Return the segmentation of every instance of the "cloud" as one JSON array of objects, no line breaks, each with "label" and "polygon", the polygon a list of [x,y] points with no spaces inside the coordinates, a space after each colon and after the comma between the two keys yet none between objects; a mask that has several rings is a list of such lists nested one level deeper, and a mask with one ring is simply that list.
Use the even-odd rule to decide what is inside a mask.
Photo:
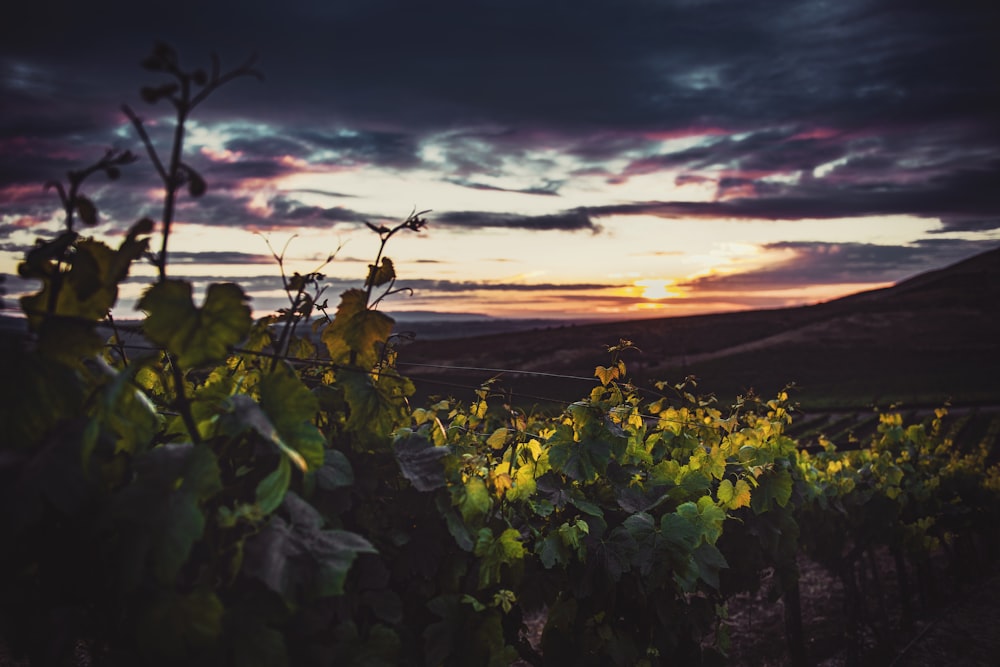
[{"label": "cloud", "polygon": [[567,211],[555,214],[543,215],[524,215],[504,213],[467,211],[454,211],[434,215],[432,221],[435,225],[468,228],[513,228],[538,231],[545,230],[560,230],[571,231],[586,230],[596,233],[600,230],[600,226],[594,223],[590,216],[584,211]]},{"label": "cloud", "polygon": [[[466,0],[433,2],[292,3],[278,12],[260,3],[233,10],[221,4],[180,0],[153,20],[129,1],[109,0],[99,13],[84,5],[12,4],[0,26],[0,205],[7,214],[46,221],[59,204],[41,185],[99,157],[109,145],[144,152],[118,108],[126,100],[145,118],[157,147],[169,146],[168,103],[151,107],[138,100],[138,87],[161,79],[137,66],[156,38],[175,44],[186,67],[209,63],[210,49],[218,50],[225,70],[255,50],[267,81],[236,80],[198,107],[186,159],[208,179],[209,192],[197,202],[181,198],[177,221],[270,230],[378,221],[362,204],[321,206],[278,188],[279,178],[307,170],[318,174],[344,168],[363,174],[428,177],[490,194],[490,212],[462,203],[430,220],[435,226],[600,232],[602,219],[611,216],[752,220],[796,220],[908,215],[941,220],[939,232],[971,235],[1000,230],[1000,103],[993,63],[1000,62],[1000,4],[967,2],[960,11],[942,2],[775,0],[765,9],[742,0],[637,2],[618,12],[590,3]],[[827,268],[829,276],[887,276],[894,270],[864,263],[869,253],[900,269],[906,262],[945,261],[953,255],[918,244],[900,248],[899,256],[848,244],[836,252],[822,246],[769,248],[783,263],[746,281],[820,280],[806,273],[808,260]],[[124,230],[140,215],[159,216],[158,183],[144,154],[142,164],[126,170],[113,188],[96,178],[86,185],[111,227]],[[532,205],[554,204],[555,211],[503,212],[493,200],[507,194],[538,194]],[[683,192],[712,190],[713,200],[683,201],[669,186],[698,185]]]},{"label": "cloud", "polygon": [[454,179],[445,179],[445,181],[453,184],[472,189],[490,191],[505,192],[523,194],[551,196],[558,196],[558,189],[562,185],[563,181],[547,181],[539,186],[524,188],[506,188],[488,184],[456,178]]},{"label": "cloud", "polygon": [[258,254],[235,251],[204,251],[192,252],[172,251],[169,255],[170,262],[176,264],[274,264],[275,260],[271,255]]},{"label": "cloud", "polygon": [[402,132],[346,130],[323,131],[311,129],[293,132],[293,136],[302,140],[312,147],[314,153],[313,160],[320,164],[335,164],[341,166],[368,165],[393,168],[408,168],[420,165],[422,161],[418,154],[419,142],[413,134]]},{"label": "cloud", "polygon": [[930,233],[973,232],[985,232],[1000,229],[1000,217],[985,218],[953,217],[949,216],[941,219],[941,228],[937,230],[931,230]]},{"label": "cloud", "polygon": [[297,225],[325,227],[337,222],[359,223],[367,221],[381,219],[382,216],[367,214],[344,207],[338,206],[330,207],[308,206],[279,194],[267,202],[272,209],[271,219],[289,223],[293,222]]},{"label": "cloud", "polygon": [[616,285],[593,283],[520,283],[473,281],[458,281],[418,279],[401,281],[400,285],[418,291],[455,293],[460,292],[486,291],[495,292],[499,291],[510,292],[548,292],[552,291],[569,292],[589,292],[607,289]]},{"label": "cloud", "polygon": [[989,216],[1000,210],[1000,191],[994,185],[1000,178],[1000,160],[990,160],[975,166],[922,175],[909,180],[906,173],[882,174],[876,179],[858,182],[855,178],[802,178],[799,182],[783,183],[731,178],[721,183],[723,193],[738,186],[742,194],[750,190],[746,195],[705,202],[655,201],[588,207],[584,211],[595,217],[614,215],[648,215],[670,218],[683,217],[782,220],[843,218],[903,214],[950,219],[958,217]]}]

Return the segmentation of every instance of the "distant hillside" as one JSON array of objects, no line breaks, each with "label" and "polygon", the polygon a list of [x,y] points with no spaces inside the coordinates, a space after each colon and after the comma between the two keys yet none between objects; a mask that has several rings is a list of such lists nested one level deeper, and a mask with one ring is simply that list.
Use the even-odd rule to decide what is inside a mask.
[{"label": "distant hillside", "polygon": [[[796,395],[806,404],[834,406],[900,401],[925,404],[945,401],[1000,403],[1000,247],[948,267],[905,280],[892,287],[860,293],[813,306],[710,315],[556,327],[443,341],[417,341],[400,350],[401,363],[534,371],[591,378],[595,366],[608,360],[603,349],[623,338],[632,340],[642,351],[626,357],[632,377],[640,387],[659,379],[676,381],[692,373],[701,379],[700,388],[728,399],[752,389],[766,397],[793,381],[801,388]],[[425,394],[437,393],[468,397],[466,388],[492,375],[487,371],[453,371],[415,365],[403,367]],[[505,373],[502,381],[523,396],[569,400],[584,396],[589,388],[585,382]]]}]

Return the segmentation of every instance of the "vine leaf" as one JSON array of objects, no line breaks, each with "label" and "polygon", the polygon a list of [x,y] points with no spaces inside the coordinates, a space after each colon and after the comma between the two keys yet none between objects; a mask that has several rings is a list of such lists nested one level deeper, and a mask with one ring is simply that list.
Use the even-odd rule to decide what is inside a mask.
[{"label": "vine leaf", "polygon": [[233,652],[233,663],[239,667],[288,667],[289,659],[284,634],[271,626],[253,610],[233,606],[226,610],[225,625],[227,635],[232,637],[230,644]]},{"label": "vine leaf", "polygon": [[717,497],[723,504],[726,509],[734,510],[743,507],[749,506],[751,501],[751,490],[749,484],[743,479],[738,480],[735,485],[728,479],[725,479],[719,485],[717,492]]},{"label": "vine leaf", "polygon": [[572,431],[562,425],[556,435],[550,440],[549,461],[553,468],[562,472],[576,481],[589,481],[605,471],[612,456],[612,443],[608,438],[587,436],[575,441]]},{"label": "vine leaf", "polygon": [[484,480],[477,476],[471,476],[460,489],[459,494],[458,508],[464,520],[468,523],[483,517],[491,510],[491,499]]},{"label": "vine leaf", "polygon": [[166,348],[177,360],[180,365],[189,368],[196,367],[224,359],[230,347],[241,341],[248,333],[252,324],[250,308],[247,304],[248,298],[238,285],[230,283],[218,283],[209,285],[203,306],[199,309],[193,304],[191,283],[179,280],[165,280],[151,286],[140,299],[137,308],[147,313],[143,331],[151,341]]},{"label": "vine leaf", "polygon": [[94,226],[98,223],[98,215],[96,206],[90,199],[82,195],[77,195],[74,200],[74,207],[81,220],[85,225]]},{"label": "vine leaf", "polygon": [[626,527],[618,526],[604,539],[596,541],[593,551],[594,561],[603,568],[614,582],[619,582],[622,575],[629,570],[637,552],[637,543]]},{"label": "vine leaf", "polygon": [[790,499],[792,491],[792,481],[791,476],[787,470],[775,470],[766,473],[758,479],[758,484],[751,499],[751,506],[754,512],[759,514],[767,511],[775,505],[784,507]]},{"label": "vine leaf", "polygon": [[524,558],[525,550],[518,531],[513,528],[506,529],[496,538],[489,528],[482,528],[479,532],[473,553],[481,559],[479,566],[479,589],[485,588],[491,584],[501,582],[500,572],[503,565],[514,565],[520,562]]},{"label": "vine leaf", "polygon": [[219,637],[222,631],[225,609],[216,594],[206,588],[199,588],[189,593],[183,594],[171,590],[157,596],[145,609],[139,619],[137,630],[140,645],[152,661],[161,662],[166,658],[181,662],[193,652],[203,648]]},{"label": "vine leaf", "polygon": [[154,575],[158,581],[171,584],[205,529],[205,517],[199,505],[222,489],[219,467],[214,454],[207,447],[196,447],[190,443],[162,445],[135,459],[135,480],[117,496],[112,512],[122,525],[123,544],[120,551],[127,558],[123,572],[127,590],[142,576],[140,570],[148,558]]},{"label": "vine leaf", "polygon": [[420,492],[432,491],[446,485],[446,478],[442,459],[451,452],[449,448],[436,446],[424,436],[414,434],[397,442],[394,447],[397,462],[403,475]]},{"label": "vine leaf", "polygon": [[390,258],[384,257],[379,266],[369,265],[369,272],[365,283],[365,287],[378,287],[394,281],[396,277],[393,263]]},{"label": "vine leaf", "polygon": [[316,473],[316,481],[319,488],[326,490],[332,490],[352,485],[354,481],[354,473],[349,460],[341,451],[334,449],[326,449],[324,457],[324,464]]},{"label": "vine leaf", "polygon": [[287,520],[277,513],[272,515],[267,525],[253,539],[246,541],[243,568],[248,575],[261,581],[272,590],[291,602],[304,595],[335,596],[343,593],[347,575],[358,553],[378,553],[373,545],[360,535],[346,530],[323,529],[323,519],[317,510],[293,492],[288,492],[282,505]]},{"label": "vine leaf", "polygon": [[[149,239],[138,240],[135,229],[116,251],[102,242],[89,239],[81,239],[72,233],[65,233],[48,244],[41,244],[28,253],[27,259],[18,267],[22,277],[41,278],[44,284],[38,293],[21,297],[21,305],[33,330],[38,333],[40,350],[46,355],[74,365],[82,358],[90,356],[99,350],[104,340],[94,332],[94,323],[104,318],[117,300],[119,283],[125,278],[132,261],[145,251]],[[69,270],[60,275],[61,287],[55,295],[54,279],[58,270],[57,258],[71,248],[75,250]]]},{"label": "vine leaf", "polygon": [[308,470],[315,470],[323,466],[325,459],[324,449],[326,442],[324,435],[312,422],[318,410],[318,399],[303,383],[287,365],[283,364],[276,367],[275,371],[262,378],[260,385],[260,405],[286,444],[300,454]]},{"label": "vine leaf", "polygon": [[321,337],[328,350],[332,363],[356,365],[367,369],[373,367],[378,360],[381,353],[381,347],[388,339],[394,324],[393,319],[377,311],[367,309],[367,294],[363,290],[353,289],[344,292],[333,321],[324,330]]},{"label": "vine leaf", "polygon": [[349,415],[346,427],[363,438],[378,440],[385,438],[396,428],[408,419],[404,398],[413,394],[413,384],[384,372],[376,379],[371,373],[348,370],[337,374],[338,383],[344,387],[344,395],[349,408]]},{"label": "vine leaf", "polygon": [[282,457],[277,468],[258,483],[255,494],[257,503],[263,513],[270,514],[281,504],[289,487],[291,479],[291,468],[288,458]]},{"label": "vine leaf", "polygon": [[272,443],[292,461],[299,469],[304,471],[308,470],[309,465],[299,452],[287,445],[265,411],[250,396],[239,394],[228,398],[226,404],[239,427],[251,429]]},{"label": "vine leaf", "polygon": [[598,378],[603,386],[608,386],[611,382],[620,378],[620,370],[618,366],[606,367],[599,364],[595,369],[594,375]]}]

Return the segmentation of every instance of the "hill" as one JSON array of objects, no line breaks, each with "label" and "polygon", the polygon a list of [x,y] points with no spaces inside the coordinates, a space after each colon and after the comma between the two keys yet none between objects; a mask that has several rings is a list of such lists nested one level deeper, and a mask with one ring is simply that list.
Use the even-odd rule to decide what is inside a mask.
[{"label": "hill", "polygon": [[[700,388],[727,400],[751,390],[767,397],[791,382],[796,384],[803,404],[828,407],[891,403],[938,404],[949,399],[957,403],[1000,403],[1000,247],[939,270],[925,273],[883,289],[864,292],[810,306],[720,314],[565,326],[441,341],[418,340],[400,349],[401,369],[416,381],[421,394],[449,394],[465,398],[469,387],[496,374],[489,369],[505,369],[501,382],[526,400],[575,400],[588,392],[587,381],[522,373],[535,372],[592,378],[594,367],[609,360],[604,350],[622,338],[633,341],[640,350],[625,357],[635,384],[647,387],[655,380],[678,381],[691,374],[700,378]],[[441,369],[432,366],[467,367],[478,370]]]}]

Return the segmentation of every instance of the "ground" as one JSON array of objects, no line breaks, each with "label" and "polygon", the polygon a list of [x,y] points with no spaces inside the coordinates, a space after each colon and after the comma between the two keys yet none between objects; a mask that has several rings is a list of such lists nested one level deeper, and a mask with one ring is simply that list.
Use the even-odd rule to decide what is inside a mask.
[{"label": "ground", "polygon": [[[885,602],[881,609],[872,599],[868,601],[871,609],[870,624],[864,633],[863,664],[867,667],[1000,667],[1000,572],[985,573],[982,579],[961,589],[950,588],[946,577],[941,578],[943,598],[922,610],[915,604],[915,626],[909,631],[900,630],[900,610],[894,576],[887,558],[876,559],[882,575]],[[817,667],[839,667],[845,664],[843,594],[839,580],[814,563],[802,559],[800,563],[803,622],[809,656]],[[763,594],[753,597],[745,596],[731,603],[732,664],[736,667],[783,667],[789,665],[783,632],[783,610],[781,602],[767,603]]]}]

